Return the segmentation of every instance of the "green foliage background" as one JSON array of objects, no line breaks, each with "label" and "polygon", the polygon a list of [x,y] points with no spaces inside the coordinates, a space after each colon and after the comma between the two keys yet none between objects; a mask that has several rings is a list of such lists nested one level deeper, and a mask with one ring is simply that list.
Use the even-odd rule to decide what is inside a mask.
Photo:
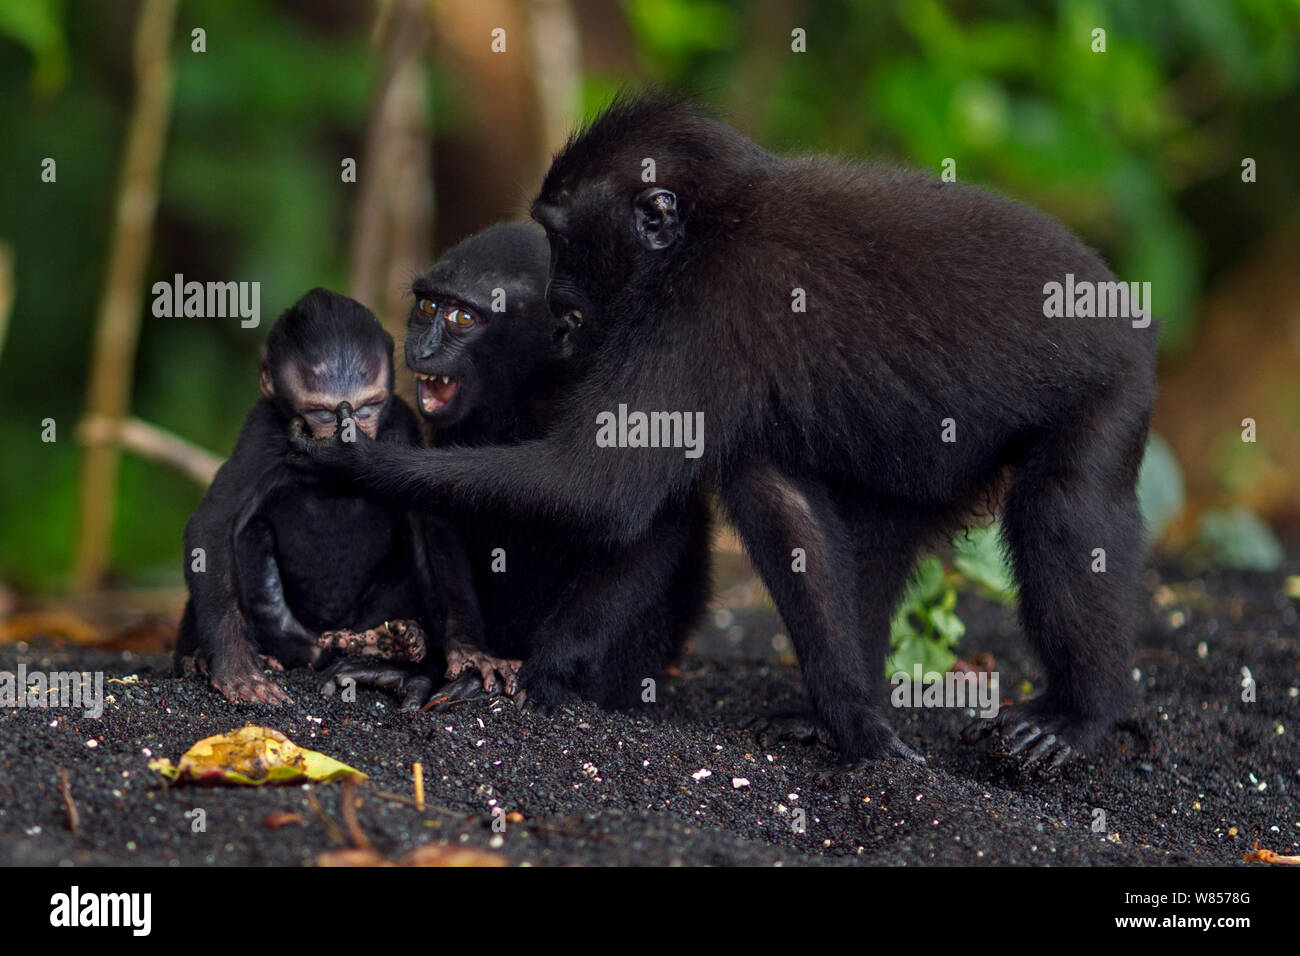
[{"label": "green foliage background", "polygon": [[[767,3],[714,0],[625,0],[623,7],[638,62],[623,75],[585,75],[585,106],[592,111],[620,84],[650,80],[702,91],[771,148],[874,156],[937,169],[946,156],[957,158],[959,179],[991,184],[1060,216],[1102,250],[1122,277],[1141,277],[1160,291],[1168,355],[1185,345],[1206,283],[1238,262],[1246,246],[1297,212],[1294,157],[1300,153],[1300,0],[1036,0]],[[302,16],[300,5],[239,0],[198,0],[182,4],[177,26],[175,106],[163,171],[158,233],[148,275],[255,277],[262,281],[263,328],[144,317],[132,405],[136,414],[214,450],[228,451],[255,393],[255,352],[273,316],[311,285],[344,286],[351,194],[322,156],[356,155],[378,67],[365,30]],[[0,576],[28,588],[59,584],[69,570],[76,515],[77,449],[71,433],[83,403],[92,323],[103,275],[106,237],[130,94],[131,3],[0,0],[0,239],[15,247],[18,295],[0,370]],[[192,483],[129,457],[124,463],[114,555],[122,574],[137,584],[179,580],[179,530],[201,494]],[[188,31],[199,23],[209,32],[209,54],[188,55]],[[809,53],[789,54],[789,23],[806,28]],[[1258,160],[1260,182],[1241,190],[1241,157]],[[49,416],[58,422],[59,442],[41,445],[39,422]],[[58,157],[58,185],[39,183],[40,162]],[[1104,56],[1089,49],[1094,27],[1108,30]],[[445,88],[434,61],[433,99]]]}]

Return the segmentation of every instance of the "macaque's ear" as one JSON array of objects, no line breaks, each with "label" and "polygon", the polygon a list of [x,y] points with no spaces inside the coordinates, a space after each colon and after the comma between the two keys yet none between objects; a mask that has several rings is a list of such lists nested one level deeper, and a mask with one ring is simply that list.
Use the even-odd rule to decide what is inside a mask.
[{"label": "macaque's ear", "polygon": [[577,329],[581,327],[582,322],[581,313],[570,311],[557,321],[553,334],[553,342],[555,350],[559,357],[566,360],[572,357],[576,351],[576,344],[574,340]]},{"label": "macaque's ear", "polygon": [[263,345],[261,352],[259,371],[259,386],[261,393],[264,397],[271,398],[275,397],[275,391],[273,382],[267,362],[267,351]]},{"label": "macaque's ear", "polygon": [[681,228],[676,195],[670,190],[658,187],[653,187],[645,190],[636,197],[634,204],[635,227],[637,235],[644,247],[652,251],[664,249],[676,242],[681,232]]}]

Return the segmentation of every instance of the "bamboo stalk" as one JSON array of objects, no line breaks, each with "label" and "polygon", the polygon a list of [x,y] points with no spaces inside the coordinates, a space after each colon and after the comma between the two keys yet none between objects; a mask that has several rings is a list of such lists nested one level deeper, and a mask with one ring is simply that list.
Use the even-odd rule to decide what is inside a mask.
[{"label": "bamboo stalk", "polygon": [[430,176],[428,109],[425,92],[426,73],[422,59],[430,28],[427,5],[419,0],[397,0],[381,7],[374,39],[382,47],[383,71],[371,101],[368,124],[360,162],[351,251],[350,296],[370,307],[399,341],[406,325],[402,305],[411,276],[429,265],[433,212],[433,192]]},{"label": "bamboo stalk", "polygon": [[[136,77],[136,99],[129,123],[124,161],[119,183],[108,266],[97,318],[86,414],[118,423],[125,415],[130,398],[132,366],[138,338],[143,281],[149,254],[158,193],[159,170],[169,118],[172,81],[170,46],[177,0],[142,0],[136,29],[133,54]],[[86,448],[81,481],[81,511],[74,579],[76,589],[86,592],[100,585],[108,565],[121,450],[111,442]]]},{"label": "bamboo stalk", "polygon": [[12,246],[6,242],[0,241],[0,354],[3,353],[14,300],[16,294],[14,270],[14,259]]},{"label": "bamboo stalk", "polygon": [[540,169],[544,172],[554,155],[564,144],[573,126],[579,118],[581,46],[576,18],[569,0],[531,0],[529,7],[535,85],[542,119],[542,133],[539,145]]}]

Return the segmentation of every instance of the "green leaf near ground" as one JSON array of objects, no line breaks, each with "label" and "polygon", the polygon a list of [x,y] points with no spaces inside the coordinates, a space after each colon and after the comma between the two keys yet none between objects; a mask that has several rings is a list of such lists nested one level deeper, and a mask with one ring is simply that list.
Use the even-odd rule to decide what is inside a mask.
[{"label": "green leaf near ground", "polygon": [[1153,434],[1149,438],[1139,474],[1137,490],[1139,505],[1149,538],[1154,541],[1160,539],[1171,522],[1183,509],[1185,502],[1184,484],[1181,469],[1171,447],[1162,437]]},{"label": "green leaf near ground", "polygon": [[1239,505],[1228,509],[1209,509],[1202,514],[1198,526],[1198,541],[1208,549],[1216,562],[1225,566],[1244,570],[1275,571],[1284,559],[1284,551],[1276,536],[1268,526],[1247,507]]},{"label": "green leaf near ground", "polygon": [[1017,593],[1014,577],[1001,541],[999,524],[972,528],[954,538],[953,545],[955,567],[982,595],[1005,604],[1015,602]]}]

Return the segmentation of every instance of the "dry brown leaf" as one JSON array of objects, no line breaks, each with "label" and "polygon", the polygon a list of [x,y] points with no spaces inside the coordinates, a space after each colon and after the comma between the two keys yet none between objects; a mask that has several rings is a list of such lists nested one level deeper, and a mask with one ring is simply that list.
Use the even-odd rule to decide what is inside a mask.
[{"label": "dry brown leaf", "polygon": [[94,645],[102,639],[100,631],[91,623],[74,613],[62,611],[34,611],[15,614],[0,623],[0,645],[28,641],[40,637],[63,638],[80,645]]},{"label": "dry brown leaf", "polygon": [[432,843],[417,846],[396,861],[391,861],[372,848],[351,848],[322,852],[317,859],[317,865],[324,867],[360,867],[383,866],[418,867],[503,867],[509,864],[501,855],[466,847]]},{"label": "dry brown leaf", "polygon": [[324,867],[363,867],[391,866],[395,865],[380,853],[372,848],[359,848],[352,847],[322,852],[317,858],[317,866]]},{"label": "dry brown leaf", "polygon": [[399,866],[430,867],[501,867],[509,865],[504,857],[497,854],[476,849],[445,844],[424,844],[414,848],[400,858],[398,862]]},{"label": "dry brown leaf", "polygon": [[285,826],[292,825],[303,824],[306,820],[301,814],[294,812],[279,812],[266,815],[262,824],[271,829],[279,829]]},{"label": "dry brown leaf", "polygon": [[1246,854],[1241,858],[1246,862],[1256,862],[1282,864],[1300,864],[1300,856],[1290,855],[1282,855],[1268,849],[1260,849],[1257,840],[1253,851]]}]

